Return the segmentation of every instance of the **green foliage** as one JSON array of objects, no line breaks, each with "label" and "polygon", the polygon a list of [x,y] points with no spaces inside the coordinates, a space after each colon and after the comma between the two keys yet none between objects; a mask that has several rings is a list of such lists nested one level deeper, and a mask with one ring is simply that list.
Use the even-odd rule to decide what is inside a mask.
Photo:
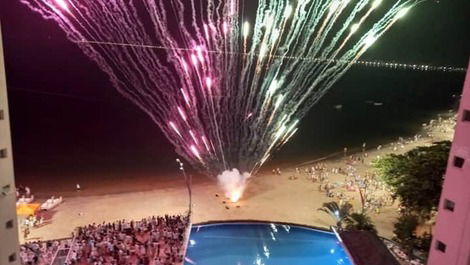
[{"label": "green foliage", "polygon": [[431,246],[432,236],[431,234],[426,233],[420,236],[416,236],[416,229],[420,222],[419,217],[410,213],[404,213],[398,218],[398,222],[394,225],[394,229],[395,237],[392,239],[401,245],[402,249],[411,257],[416,256],[412,254],[418,254],[421,258],[425,259]]},{"label": "green foliage", "polygon": [[394,226],[394,233],[395,235],[394,240],[401,245],[404,250],[409,254],[410,254],[417,244],[418,240],[415,231],[419,223],[418,217],[410,214],[404,214],[399,217],[397,222]]},{"label": "green foliage", "polygon": [[371,219],[365,212],[360,212],[362,213],[353,213],[348,216],[345,220],[346,225],[346,229],[351,230],[355,230],[368,231],[377,234],[377,232],[376,228]]},{"label": "green foliage", "polygon": [[399,198],[402,204],[405,208],[394,227],[394,231],[395,235],[394,240],[398,242],[409,256],[414,250],[420,250],[426,253],[429,249],[431,242],[431,235],[426,234],[422,236],[418,237],[415,232],[417,227],[424,219],[428,219],[433,211],[438,207],[443,181],[451,144],[449,141],[435,142],[432,146],[424,147],[417,147],[402,155],[391,154],[374,162],[374,166],[377,174],[392,190],[394,196]]},{"label": "green foliage", "polygon": [[352,210],[352,205],[348,203],[346,203],[340,206],[338,203],[333,201],[334,202],[329,202],[323,203],[322,207],[317,210],[322,211],[330,215],[336,222],[336,226],[341,229],[343,226],[343,222],[350,214],[351,208]]},{"label": "green foliage", "polygon": [[426,253],[429,251],[431,245],[432,239],[432,235],[427,233],[422,236],[418,237],[417,240],[415,247],[420,250]]},{"label": "green foliage", "polygon": [[397,240],[398,241],[409,241],[407,240],[412,239],[416,238],[416,236],[415,231],[418,225],[419,224],[418,219],[415,215],[407,214],[403,214],[405,215],[401,215],[398,219],[398,221],[394,226],[394,233]]},{"label": "green foliage", "polygon": [[338,205],[338,202],[330,202],[324,203],[322,207],[317,210],[322,211],[330,215],[336,222],[336,226],[340,229],[345,228],[349,230],[354,230],[369,231],[377,235],[377,231],[371,219],[365,212],[357,213],[351,213],[352,209],[352,205],[348,203],[344,203],[342,206]]},{"label": "green foliage", "polygon": [[443,178],[447,163],[451,143],[448,141],[434,142],[432,146],[418,147],[409,151],[402,155],[391,154],[381,159],[374,161],[374,166],[377,174],[384,182],[390,186],[395,195],[408,210],[418,213],[422,216],[429,216],[432,210],[436,209],[438,205],[442,188]]}]

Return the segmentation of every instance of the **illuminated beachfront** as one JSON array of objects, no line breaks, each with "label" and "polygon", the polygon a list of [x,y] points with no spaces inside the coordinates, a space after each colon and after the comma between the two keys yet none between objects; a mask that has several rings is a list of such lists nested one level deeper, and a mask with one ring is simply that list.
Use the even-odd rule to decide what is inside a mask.
[{"label": "illuminated beachfront", "polygon": [[[465,131],[468,88],[457,116],[454,104],[459,103],[460,84],[465,68],[458,63],[460,39],[447,43],[449,61],[424,55],[428,47],[442,47],[432,42],[444,38],[443,31],[456,38],[449,30],[437,31],[418,52],[412,52],[410,33],[428,35],[419,21],[428,21],[430,30],[447,23],[430,21],[423,14],[442,9],[411,0],[381,1],[261,1],[259,6],[237,1],[208,0],[208,4],[181,12],[173,11],[198,0],[164,2],[106,2],[82,0],[20,0],[1,16],[8,21],[6,46],[10,112],[3,93],[0,100],[1,208],[0,220],[11,244],[1,245],[0,262],[46,264],[194,264],[209,261],[215,264],[229,255],[228,247],[215,242],[226,236],[224,243],[240,242],[231,262],[270,264],[289,256],[288,264],[300,264],[304,261],[365,264],[423,264],[438,198],[441,178],[429,185],[436,188],[426,194],[427,179],[408,175],[406,179],[426,184],[403,191],[411,183],[382,174],[399,163],[411,171],[413,152],[449,146],[457,120],[456,140],[449,159],[447,177],[441,202],[430,259],[432,265],[453,259],[457,264],[468,257],[456,253],[468,247],[450,237],[462,234],[465,212],[460,210],[468,198],[451,186],[465,187],[464,183],[451,183],[466,171]],[[14,185],[9,125],[11,120],[17,177]],[[430,151],[430,166],[440,172],[443,159],[435,159]],[[375,261],[362,260],[369,249],[375,249]],[[295,257],[296,250],[284,242],[294,242],[302,251]],[[450,234],[441,227],[456,223]],[[308,229],[307,233],[289,233],[291,229]],[[460,9],[452,8],[457,25]],[[15,190],[18,225],[14,212]],[[315,252],[303,251],[315,246]],[[410,190],[425,191],[414,195]],[[225,223],[236,220],[233,227]],[[1,91],[7,92],[3,81]]]}]

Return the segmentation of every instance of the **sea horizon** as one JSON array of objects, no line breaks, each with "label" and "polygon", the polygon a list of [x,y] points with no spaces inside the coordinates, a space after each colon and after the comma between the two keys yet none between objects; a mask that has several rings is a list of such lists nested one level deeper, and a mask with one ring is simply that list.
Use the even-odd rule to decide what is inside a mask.
[{"label": "sea horizon", "polygon": [[[151,183],[159,183],[158,187],[166,186],[173,187],[175,182],[185,185],[175,160],[178,156],[174,149],[164,137],[157,126],[139,109],[127,101],[115,92],[107,99],[99,101],[80,97],[65,97],[61,95],[40,94],[12,90],[9,95],[12,121],[13,145],[17,186],[29,186],[38,197],[60,196],[76,196],[75,186],[78,182],[83,189],[79,196],[149,190],[155,188]],[[273,158],[264,165],[260,172],[266,172],[278,167],[294,167],[306,161],[318,159],[342,151],[345,146],[351,151],[360,148],[365,141],[369,149],[394,141],[399,137],[411,137],[422,129],[422,124],[428,122],[439,114],[446,114],[458,105],[458,89],[449,89],[439,88],[440,103],[430,107],[421,105],[423,99],[419,93],[411,94],[407,102],[403,102],[399,91],[393,92],[397,98],[390,98],[390,91],[386,91],[387,87],[378,89],[377,93],[358,93],[348,90],[348,83],[359,77],[351,76],[332,89],[311,111],[301,122],[299,132],[288,144],[273,154]],[[194,177],[195,182],[214,181],[191,169],[187,164],[186,168]],[[31,106],[25,110],[18,107],[25,105]],[[406,89],[402,88],[401,92],[406,93]],[[437,97],[433,94],[427,97]],[[415,73],[410,75],[424,75]],[[417,88],[418,92],[424,88]]]}]

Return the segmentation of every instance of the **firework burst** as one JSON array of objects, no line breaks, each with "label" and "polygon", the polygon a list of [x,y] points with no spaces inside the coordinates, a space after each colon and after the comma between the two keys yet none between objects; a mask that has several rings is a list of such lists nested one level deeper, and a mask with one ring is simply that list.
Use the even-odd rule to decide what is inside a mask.
[{"label": "firework burst", "polygon": [[299,120],[373,43],[412,8],[420,0],[389,0],[386,5],[380,0],[258,0],[254,9],[242,0],[149,0],[136,1],[115,0],[19,0],[47,19],[53,19],[66,33],[68,38],[75,43],[108,74],[111,81],[120,93],[133,102],[149,115],[175,147],[177,152],[194,166],[213,176],[235,168],[250,175],[258,170],[269,158],[273,151],[281,147],[295,134]]}]

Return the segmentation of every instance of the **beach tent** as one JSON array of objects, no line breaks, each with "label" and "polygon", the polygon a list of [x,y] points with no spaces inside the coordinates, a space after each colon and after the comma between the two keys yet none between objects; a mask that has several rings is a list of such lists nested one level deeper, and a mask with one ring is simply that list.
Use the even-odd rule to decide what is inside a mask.
[{"label": "beach tent", "polygon": [[34,215],[37,210],[38,210],[40,206],[41,205],[36,203],[32,203],[30,204],[23,204],[16,207],[17,216],[18,215],[23,216],[27,216]]}]

